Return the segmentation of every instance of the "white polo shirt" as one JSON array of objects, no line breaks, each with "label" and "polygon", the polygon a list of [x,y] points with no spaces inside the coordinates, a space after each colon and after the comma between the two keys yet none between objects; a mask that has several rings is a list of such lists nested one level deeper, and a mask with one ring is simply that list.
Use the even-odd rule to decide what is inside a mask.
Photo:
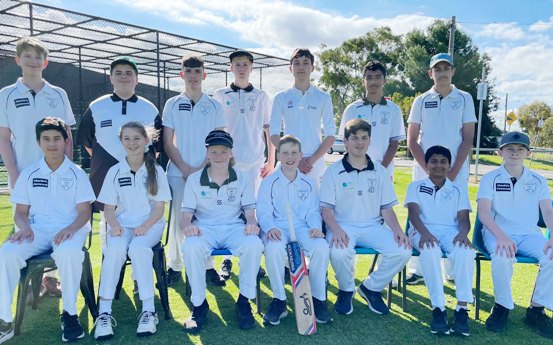
[{"label": "white polo shirt", "polygon": [[398,203],[392,182],[386,169],[377,162],[372,162],[367,155],[368,165],[362,170],[354,169],[347,160],[348,154],[346,154],[343,159],[332,164],[325,172],[320,190],[320,207],[333,208],[336,220],[340,224],[362,227],[382,223],[381,209],[392,207]]},{"label": "white polo shirt", "polygon": [[68,125],[75,125],[75,119],[66,93],[63,89],[52,85],[45,81],[44,87],[37,93],[23,84],[22,80],[20,77],[15,84],[6,87],[0,90],[0,127],[9,128],[12,134],[11,139],[18,171],[20,172],[27,167],[38,161],[44,154],[36,142],[35,125],[44,118],[50,116],[61,118]]},{"label": "white polo shirt", "polygon": [[452,91],[446,96],[442,98],[438,92],[432,87],[431,89],[419,96],[414,100],[407,123],[415,123],[420,125],[420,133],[418,141],[424,153],[429,148],[436,145],[440,145],[450,149],[452,156],[452,165],[454,164],[460,144],[462,143],[462,128],[464,124],[477,122],[473,100],[470,94],[453,86]]},{"label": "white polo shirt", "polygon": [[446,178],[444,185],[440,188],[434,185],[430,178],[412,182],[408,185],[404,206],[407,207],[409,203],[414,203],[418,205],[420,210],[420,218],[423,224],[429,229],[452,228],[458,229],[458,220],[457,215],[459,211],[466,210],[471,211],[468,194],[465,189],[461,188],[455,183]]},{"label": "white polo shirt", "polygon": [[391,101],[387,100],[383,97],[380,103],[376,104],[362,100],[358,100],[349,105],[345,110],[342,117],[339,129],[339,135],[344,135],[345,124],[352,119],[361,119],[365,120],[371,124],[371,133],[370,144],[367,150],[367,154],[371,157],[372,160],[381,163],[388,148],[390,141],[403,141],[406,137],[403,116],[399,107]]},{"label": "white polo shirt", "polygon": [[498,168],[484,175],[480,182],[477,200],[484,199],[492,200],[491,213],[493,218],[499,227],[508,235],[525,235],[535,233],[538,220],[539,220],[539,202],[543,200],[547,200],[551,203],[551,197],[546,179],[542,176],[525,167],[523,173],[515,184],[503,165]]},{"label": "white polo shirt", "polygon": [[300,139],[302,146],[302,151],[306,157],[312,156],[319,147],[321,143],[321,122],[324,130],[323,132],[325,136],[335,136],[336,127],[334,121],[334,117],[331,96],[311,85],[303,95],[301,91],[294,87],[282,91],[276,94],[273,103],[270,125],[270,135],[279,135],[282,128],[285,135],[290,134]]},{"label": "white polo shirt", "polygon": [[317,193],[317,187],[312,179],[297,170],[297,175],[295,181],[290,181],[282,172],[282,168],[278,168],[270,175],[262,181],[258,194],[256,213],[262,231],[266,233],[273,228],[288,229],[288,218],[286,208],[286,204],[290,204],[294,216],[293,220],[296,228],[307,227],[310,229],[322,229],[322,220],[319,208],[319,199]]},{"label": "white polo shirt", "polygon": [[187,212],[194,213],[195,219],[194,224],[212,226],[233,225],[246,223],[240,217],[243,210],[255,208],[256,203],[252,181],[250,181],[244,177],[240,170],[229,168],[229,178],[220,186],[210,181],[206,168],[205,168],[190,175],[185,186],[184,194],[181,212]]},{"label": "white polo shirt", "polygon": [[[98,201],[104,204],[116,206],[115,213],[118,221],[122,227],[134,228],[144,223],[150,216],[156,201],[161,201],[165,202],[171,200],[171,195],[167,179],[163,170],[160,166],[156,164],[157,180],[158,191],[156,195],[149,194],[147,186],[147,178],[148,174],[144,163],[139,170],[133,173],[125,158],[109,170],[104,181],[101,191],[98,197]],[[165,223],[164,216],[157,223]]]},{"label": "white polo shirt", "polygon": [[60,167],[54,171],[50,169],[43,158],[26,168],[20,175],[11,194],[10,201],[15,204],[30,205],[30,223],[46,227],[59,227],[60,229],[69,225],[75,220],[78,214],[77,204],[85,202],[91,203],[96,199],[88,177],[84,171],[66,157]]},{"label": "white polo shirt", "polygon": [[[194,167],[200,166],[206,157],[205,139],[209,132],[217,128],[222,128],[226,127],[226,123],[220,103],[207,95],[203,93],[198,103],[194,103],[183,93],[169,99],[166,103],[163,112],[163,126],[173,129],[175,133],[174,143],[179,151],[184,162]],[[180,170],[173,164],[169,162],[166,175],[171,176],[182,177]]]},{"label": "white polo shirt", "polygon": [[271,108],[272,104],[267,94],[263,91],[255,88],[250,84],[247,88],[243,89],[235,86],[233,82],[230,86],[219,89],[214,93],[213,98],[221,103],[227,126],[227,130],[233,138],[233,155],[236,161],[237,166],[244,169],[248,169],[256,167],[262,164],[265,160],[265,142],[263,133],[263,129],[269,126]]}]

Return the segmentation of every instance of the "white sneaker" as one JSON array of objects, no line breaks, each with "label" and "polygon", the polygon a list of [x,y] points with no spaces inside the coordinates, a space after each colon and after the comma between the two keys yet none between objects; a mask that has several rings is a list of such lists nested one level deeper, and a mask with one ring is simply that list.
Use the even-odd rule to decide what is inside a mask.
[{"label": "white sneaker", "polygon": [[137,330],[137,336],[147,336],[156,333],[156,326],[158,323],[158,318],[155,312],[147,311],[143,311],[139,316],[139,320]]},{"label": "white sneaker", "polygon": [[2,320],[0,320],[0,344],[5,342],[14,337],[14,328],[11,322],[7,323]]},{"label": "white sneaker", "polygon": [[97,319],[94,324],[95,329],[94,338],[97,340],[106,340],[112,338],[114,335],[113,327],[117,326],[117,322],[110,314],[106,313],[102,313]]}]

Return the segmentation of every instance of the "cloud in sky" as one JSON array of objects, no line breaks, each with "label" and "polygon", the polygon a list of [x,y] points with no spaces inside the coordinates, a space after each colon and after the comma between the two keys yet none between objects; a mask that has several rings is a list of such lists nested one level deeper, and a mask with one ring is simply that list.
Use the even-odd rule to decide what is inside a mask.
[{"label": "cloud in sky", "polygon": [[542,32],[547,31],[551,29],[553,29],[553,16],[551,16],[548,22],[545,22],[541,20],[533,24],[529,27],[529,31],[536,32]]},{"label": "cloud in sky", "polygon": [[516,24],[518,23],[495,23],[489,24],[484,26],[479,34],[480,36],[487,37],[504,40],[520,40],[525,38],[525,32]]}]

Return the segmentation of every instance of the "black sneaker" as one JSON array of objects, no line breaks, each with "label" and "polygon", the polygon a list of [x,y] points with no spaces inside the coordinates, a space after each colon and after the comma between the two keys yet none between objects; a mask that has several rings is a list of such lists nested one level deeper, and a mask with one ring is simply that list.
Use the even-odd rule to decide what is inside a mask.
[{"label": "black sneaker", "polygon": [[257,278],[261,279],[262,278],[266,276],[266,272],[264,268],[260,267],[257,275]]},{"label": "black sneaker", "polygon": [[0,344],[7,341],[12,338],[14,337],[14,332],[13,323],[11,322],[4,322],[6,321],[0,319]]},{"label": "black sneaker", "polygon": [[405,283],[409,285],[416,285],[421,283],[424,282],[424,277],[420,276],[416,274],[412,274],[406,279]]},{"label": "black sneaker", "polygon": [[538,334],[544,337],[549,338],[553,338],[553,323],[552,319],[548,317],[545,313],[544,308],[529,307],[526,310],[524,321],[527,325],[537,330]]},{"label": "black sneaker", "polygon": [[369,309],[377,314],[384,315],[389,313],[389,309],[383,301],[381,293],[376,291],[372,291],[366,288],[364,284],[360,284],[357,290],[360,296],[364,298],[367,301]]},{"label": "black sneaker", "polygon": [[247,298],[240,294],[238,299],[236,303],[237,318],[238,320],[239,328],[245,330],[249,329],[254,328],[256,323],[254,318],[252,312],[251,306],[249,301]]},{"label": "black sneaker", "polygon": [[506,326],[508,320],[509,310],[501,305],[496,303],[492,309],[490,316],[486,319],[486,327],[489,331],[496,332],[500,332],[505,330]]},{"label": "black sneaker", "polygon": [[194,306],[192,311],[192,315],[187,319],[185,321],[183,326],[185,331],[191,333],[197,333],[201,331],[206,322],[209,309],[209,304],[208,306],[207,300],[204,299],[203,303],[199,306]]},{"label": "black sneaker", "polygon": [[226,259],[221,263],[221,267],[220,276],[225,280],[227,280],[231,278],[232,272],[232,268],[233,264],[231,260],[230,259]]},{"label": "black sneaker", "polygon": [[175,271],[171,268],[169,268],[167,272],[167,286],[171,286],[178,282],[182,280],[182,272],[180,271]]},{"label": "black sneaker", "polygon": [[447,314],[446,310],[441,311],[441,309],[437,307],[435,308],[434,308],[432,312],[431,333],[434,334],[446,334],[446,335],[450,333],[449,326],[448,328]]},{"label": "black sneaker", "polygon": [[278,325],[280,324],[280,320],[288,315],[287,311],[286,302],[285,300],[281,300],[274,298],[269,306],[268,310],[263,317],[264,324]]},{"label": "black sneaker", "polygon": [[468,315],[468,310],[463,308],[458,309],[460,310],[454,312],[454,317],[453,324],[450,330],[450,332],[457,334],[460,334],[464,336],[470,336],[469,322],[467,321],[469,320]]},{"label": "black sneaker", "polygon": [[71,342],[75,341],[84,337],[84,331],[80,323],[77,315],[70,315],[64,310],[60,317],[61,321],[62,339],[63,342]]},{"label": "black sneaker", "polygon": [[337,299],[334,305],[335,310],[338,314],[347,315],[351,314],[353,311],[352,301],[353,295],[353,291],[348,291],[338,290]]},{"label": "black sneaker", "polygon": [[214,268],[212,268],[206,270],[206,274],[207,282],[214,286],[225,286],[226,284],[225,280],[224,280]]},{"label": "black sneaker", "polygon": [[327,308],[326,301],[322,301],[315,298],[313,298],[314,310],[316,318],[316,322],[324,324],[334,321],[333,320],[332,316]]}]

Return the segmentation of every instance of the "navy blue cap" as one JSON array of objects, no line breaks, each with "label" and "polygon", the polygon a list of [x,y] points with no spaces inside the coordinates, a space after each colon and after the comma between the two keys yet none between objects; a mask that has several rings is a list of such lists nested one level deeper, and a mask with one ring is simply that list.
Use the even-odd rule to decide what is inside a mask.
[{"label": "navy blue cap", "polygon": [[233,140],[230,134],[223,130],[212,130],[208,135],[205,140],[205,144],[207,148],[208,147],[218,145],[225,146],[229,148],[233,148]]},{"label": "navy blue cap", "polygon": [[509,132],[503,135],[501,139],[500,145],[500,149],[506,145],[511,144],[519,144],[525,146],[529,151],[530,149],[530,142],[529,138],[526,134],[514,131],[513,132]]}]

